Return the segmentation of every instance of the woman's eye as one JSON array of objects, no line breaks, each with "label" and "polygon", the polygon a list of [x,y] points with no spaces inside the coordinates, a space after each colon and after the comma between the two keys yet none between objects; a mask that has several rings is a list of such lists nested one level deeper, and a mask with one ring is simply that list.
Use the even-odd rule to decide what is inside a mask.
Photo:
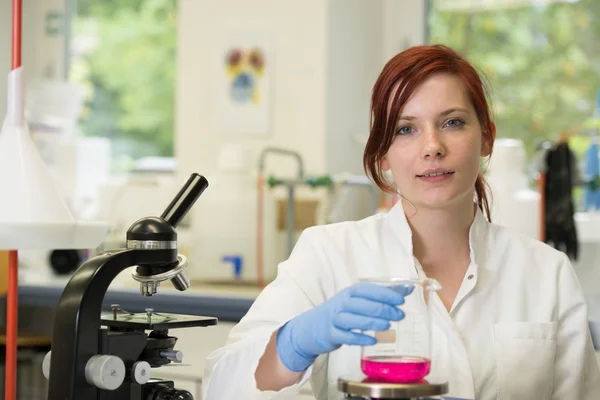
[{"label": "woman's eye", "polygon": [[462,127],[464,125],[464,121],[460,120],[462,119],[455,118],[450,120],[445,124],[449,127],[454,128]]},{"label": "woman's eye", "polygon": [[398,129],[397,134],[402,135],[406,135],[411,133],[412,131],[412,127],[410,126],[403,126]]}]

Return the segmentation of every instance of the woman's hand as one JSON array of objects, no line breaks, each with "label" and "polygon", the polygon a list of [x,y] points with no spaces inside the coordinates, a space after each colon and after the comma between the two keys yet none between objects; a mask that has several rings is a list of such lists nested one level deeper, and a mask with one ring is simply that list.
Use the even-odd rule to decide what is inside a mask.
[{"label": "woman's hand", "polygon": [[318,306],[294,318],[279,329],[276,339],[276,347],[280,360],[290,371],[301,372],[307,369],[314,361],[318,355],[332,351],[343,345],[357,345],[361,346],[372,345],[376,343],[376,338],[357,332],[353,330],[367,330],[384,331],[390,328],[390,321],[397,321],[404,318],[404,314],[397,306],[404,304],[404,298],[412,292],[414,287],[410,285],[400,285],[393,287],[388,287],[367,283],[358,283],[344,290]]}]

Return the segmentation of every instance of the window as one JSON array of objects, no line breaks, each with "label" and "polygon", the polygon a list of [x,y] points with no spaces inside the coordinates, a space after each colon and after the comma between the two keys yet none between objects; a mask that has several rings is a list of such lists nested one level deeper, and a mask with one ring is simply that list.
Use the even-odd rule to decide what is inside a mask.
[{"label": "window", "polygon": [[130,170],[133,160],[146,156],[172,156],[174,131],[176,62],[176,0],[73,0],[69,79],[85,86],[86,99],[80,122],[80,129],[85,136],[109,137],[112,142],[113,168],[116,172]]},{"label": "window", "polygon": [[523,140],[530,156],[541,141],[557,137],[560,132],[574,130],[581,134],[571,140],[572,149],[581,156],[590,141],[587,135],[597,123],[593,117],[598,113],[596,102],[600,78],[600,0],[560,1],[502,1],[436,0],[431,2],[428,25],[429,42],[446,44],[456,49],[478,66],[486,75],[492,89],[492,99],[499,137],[515,137]]}]

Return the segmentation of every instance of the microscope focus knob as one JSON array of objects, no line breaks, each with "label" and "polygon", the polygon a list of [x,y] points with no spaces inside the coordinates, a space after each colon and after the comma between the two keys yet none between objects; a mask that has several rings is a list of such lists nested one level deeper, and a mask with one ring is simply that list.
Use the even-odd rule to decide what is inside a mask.
[{"label": "microscope focus knob", "polygon": [[183,352],[182,352],[178,350],[167,350],[165,351],[161,351],[160,354],[161,357],[166,358],[173,362],[180,363],[183,361]]},{"label": "microscope focus knob", "polygon": [[124,380],[126,374],[124,362],[119,357],[110,355],[95,355],[90,358],[87,363],[85,369],[85,376],[88,383],[100,389],[109,390],[114,390],[120,387]]},{"label": "microscope focus knob", "polygon": [[131,376],[134,382],[140,384],[145,384],[150,380],[151,376],[151,367],[149,363],[145,361],[139,361],[134,363],[131,370]]},{"label": "microscope focus knob", "polygon": [[51,356],[51,351],[50,351],[44,356],[42,364],[42,371],[45,378],[48,379],[50,378],[50,374]]}]

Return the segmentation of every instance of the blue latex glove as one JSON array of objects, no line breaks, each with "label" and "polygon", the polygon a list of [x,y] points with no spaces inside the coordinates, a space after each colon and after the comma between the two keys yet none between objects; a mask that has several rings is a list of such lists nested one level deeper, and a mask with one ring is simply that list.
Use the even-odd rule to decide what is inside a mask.
[{"label": "blue latex glove", "polygon": [[351,330],[365,330],[384,331],[390,328],[390,321],[397,321],[404,318],[404,314],[397,306],[404,304],[404,297],[412,293],[414,287],[410,285],[400,285],[393,287],[388,287],[361,282],[343,290],[339,293],[318,306],[295,317],[279,329],[276,339],[276,345],[279,357],[282,362],[290,371],[297,372],[305,371],[314,361],[321,354],[333,351],[343,345],[355,345],[364,346],[376,344],[376,339],[372,336],[359,333]]}]

